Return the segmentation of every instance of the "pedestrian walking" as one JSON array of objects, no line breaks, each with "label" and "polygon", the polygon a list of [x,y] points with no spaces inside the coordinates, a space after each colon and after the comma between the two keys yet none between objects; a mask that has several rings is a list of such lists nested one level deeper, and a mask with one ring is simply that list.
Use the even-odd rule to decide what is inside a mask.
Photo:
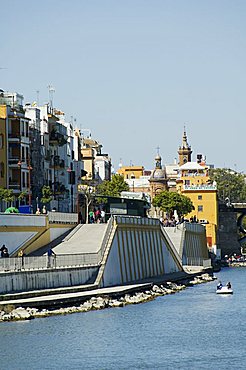
[{"label": "pedestrian walking", "polygon": [[21,259],[21,266],[23,269],[24,265],[24,252],[22,248],[18,253],[18,257],[22,258]]},{"label": "pedestrian walking", "polygon": [[100,209],[97,209],[95,213],[96,223],[100,223],[101,217],[101,213]]},{"label": "pedestrian walking", "polygon": [[91,210],[89,213],[89,223],[92,223],[90,224],[94,223],[94,212]]},{"label": "pedestrian walking", "polygon": [[55,260],[56,256],[56,255],[54,251],[50,248],[47,253],[48,259],[47,267],[50,268],[51,268],[53,264],[52,262],[54,262],[53,259],[54,258]]},{"label": "pedestrian walking", "polygon": [[8,249],[5,245],[4,243],[3,246],[0,248],[1,252],[1,257],[4,258],[8,258],[9,256],[9,254]]},{"label": "pedestrian walking", "polygon": [[105,223],[105,211],[103,210],[101,210],[101,222],[104,223]]}]

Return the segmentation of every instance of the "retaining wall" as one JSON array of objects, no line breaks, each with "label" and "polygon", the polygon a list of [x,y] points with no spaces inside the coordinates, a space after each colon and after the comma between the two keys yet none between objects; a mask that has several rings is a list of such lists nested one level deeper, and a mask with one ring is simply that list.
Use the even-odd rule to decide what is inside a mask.
[{"label": "retaining wall", "polygon": [[8,272],[0,272],[0,294],[16,292],[22,292],[34,290],[54,288],[72,286],[81,285],[85,284],[94,277],[96,277],[98,271],[98,267],[76,268],[53,269],[39,270],[28,271]]},{"label": "retaining wall", "polygon": [[23,249],[26,254],[30,253],[54,240],[65,233],[65,232],[74,227],[77,221],[77,214],[65,214],[52,212],[47,215],[12,214],[0,213],[0,246],[5,244],[9,251],[9,255],[16,255],[19,249]]},{"label": "retaining wall", "polygon": [[176,250],[170,245],[161,232],[160,221],[156,219],[131,217],[115,216],[115,224],[116,230],[106,262],[102,279],[101,286],[108,286],[126,284],[131,282],[138,281],[166,274],[174,273],[182,271],[182,265]]}]

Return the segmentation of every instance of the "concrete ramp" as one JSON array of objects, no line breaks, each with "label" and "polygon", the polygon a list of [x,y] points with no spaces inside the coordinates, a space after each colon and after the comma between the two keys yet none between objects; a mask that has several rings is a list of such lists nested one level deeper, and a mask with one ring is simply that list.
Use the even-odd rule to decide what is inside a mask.
[{"label": "concrete ramp", "polygon": [[56,254],[74,254],[91,253],[95,253],[99,251],[101,246],[105,231],[107,227],[107,224],[86,224],[81,226],[77,230],[75,229],[71,232],[71,236],[68,235],[63,242],[54,247],[53,250]]}]

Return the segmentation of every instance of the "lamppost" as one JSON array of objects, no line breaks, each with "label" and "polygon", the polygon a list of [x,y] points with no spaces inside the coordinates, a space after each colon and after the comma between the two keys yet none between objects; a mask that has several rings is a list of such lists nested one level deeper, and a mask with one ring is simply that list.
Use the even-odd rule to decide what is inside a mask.
[{"label": "lamppost", "polygon": [[[28,158],[28,167],[27,165],[28,173],[28,205],[31,206],[31,172],[33,168],[31,167],[30,162],[30,158]],[[22,164],[23,164],[21,160],[19,160],[17,164],[20,169],[20,194],[22,191]]]},{"label": "lamppost", "polygon": [[70,190],[70,197],[71,209],[71,213],[73,213],[73,176],[72,174],[73,172],[71,168],[68,168],[67,170],[69,177],[69,183],[71,187]]},{"label": "lamppost", "polygon": [[18,168],[19,166],[20,172],[20,177],[19,175],[20,181],[20,194],[22,191],[22,162],[20,159],[17,164]]},{"label": "lamppost", "polygon": [[28,159],[28,201],[29,199],[28,203],[30,207],[31,205],[31,172],[33,168],[31,167],[30,160],[30,156]]}]

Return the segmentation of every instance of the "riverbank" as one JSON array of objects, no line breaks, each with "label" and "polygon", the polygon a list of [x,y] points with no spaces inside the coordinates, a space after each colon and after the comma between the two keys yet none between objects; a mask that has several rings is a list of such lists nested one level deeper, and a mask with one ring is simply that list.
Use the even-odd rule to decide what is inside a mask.
[{"label": "riverbank", "polygon": [[203,283],[213,281],[215,278],[206,273],[194,277],[193,280],[182,280],[177,283],[171,282],[167,282],[163,284],[157,284],[147,287],[141,291],[129,293],[118,292],[111,295],[100,295],[96,297],[92,297],[77,306],[61,307],[57,309],[40,309],[32,307],[19,307],[15,308],[12,304],[2,306],[0,305],[0,322],[8,321],[29,320],[36,318],[58,315],[65,315],[73,313],[86,312],[93,310],[99,310],[109,308],[123,307],[130,304],[137,304],[147,302],[153,300],[159,296],[164,296],[168,294],[173,294],[192,286]]},{"label": "riverbank", "polygon": [[246,267],[246,261],[235,261],[237,262],[232,262],[227,266],[230,267],[234,267],[232,268],[236,267],[234,268],[242,267]]}]

